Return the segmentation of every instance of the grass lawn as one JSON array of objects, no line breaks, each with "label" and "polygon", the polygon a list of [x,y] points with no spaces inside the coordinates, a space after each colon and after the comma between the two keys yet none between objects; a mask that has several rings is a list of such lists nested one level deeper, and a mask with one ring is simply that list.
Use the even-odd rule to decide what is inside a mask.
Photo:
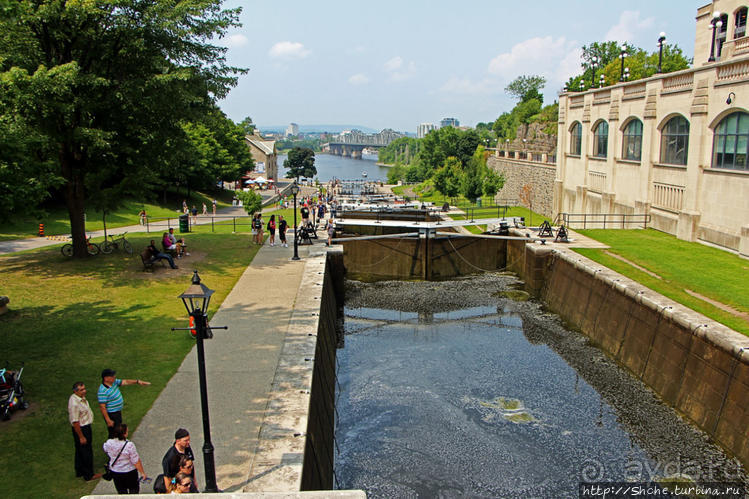
[{"label": "grass lawn", "polygon": [[[749,320],[737,316],[688,293],[686,289],[731,307],[740,313],[749,314],[749,261],[727,252],[700,244],[680,240],[671,235],[651,229],[643,230],[579,230],[580,233],[611,246],[610,250],[574,248],[575,251],[640,283],[702,314],[744,334],[749,336]],[[657,278],[607,254],[606,251],[616,254],[661,277]]]},{"label": "grass lawn", "polygon": [[[32,237],[36,237],[38,233],[39,223],[45,223],[45,235],[70,235],[70,229],[69,216],[67,210],[63,205],[47,208],[47,214],[40,219],[35,216],[22,214],[13,216],[10,220],[0,223],[0,241]],[[168,205],[164,206],[158,204],[132,200],[127,200],[115,211],[107,215],[106,223],[108,228],[112,228],[138,224],[140,220],[138,214],[144,208],[148,215],[155,218],[178,216],[181,212],[182,197],[176,193],[169,193]],[[102,213],[91,209],[87,209],[86,216],[86,231],[92,231],[103,229]],[[202,213],[202,203],[205,202],[210,213],[212,201],[212,194],[204,194],[194,191],[188,201],[190,208],[194,203]],[[232,191],[223,191],[217,194],[217,204],[219,208],[231,206]]]},{"label": "grass lawn", "polygon": [[171,332],[170,327],[186,327],[186,311],[177,296],[189,286],[193,268],[199,269],[203,283],[216,290],[211,305],[210,315],[216,311],[257,251],[255,246],[248,249],[249,235],[238,235],[201,233],[189,235],[191,256],[177,261],[181,269],[157,268],[153,273],[143,272],[138,250],[147,246],[148,234],[139,234],[129,238],[137,251],[131,256],[117,252],[80,261],[63,257],[57,246],[0,257],[1,293],[10,297],[10,312],[0,317],[0,350],[12,368],[25,361],[24,384],[31,407],[25,412],[15,412],[9,422],[0,422],[0,467],[3,471],[3,497],[78,497],[90,493],[95,485],[74,477],[72,436],[67,417],[67,402],[73,382],[81,380],[87,384],[89,402],[94,412],[94,457],[97,471],[103,471],[104,457],[101,447],[107,436],[96,399],[101,369],[109,367],[118,371],[118,377],[144,379],[154,383],[149,387],[124,387],[124,420],[135,429],[195,342],[187,332]]}]

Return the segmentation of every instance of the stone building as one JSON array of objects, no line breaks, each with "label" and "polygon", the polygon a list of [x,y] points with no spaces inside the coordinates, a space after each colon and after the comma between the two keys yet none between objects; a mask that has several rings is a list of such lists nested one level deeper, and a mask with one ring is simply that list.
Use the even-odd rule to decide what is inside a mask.
[{"label": "stone building", "polygon": [[264,176],[268,179],[278,180],[277,152],[275,145],[275,140],[268,140],[262,137],[257,129],[253,135],[246,135],[245,139],[251,154],[255,162],[255,172]]},{"label": "stone building", "polygon": [[557,153],[557,169],[554,190],[554,213],[587,213],[650,214],[650,226],[689,241],[704,241],[749,255],[749,59],[749,39],[746,35],[747,2],[739,0],[715,0],[697,10],[694,64],[691,69],[581,92],[569,92],[560,94]]}]

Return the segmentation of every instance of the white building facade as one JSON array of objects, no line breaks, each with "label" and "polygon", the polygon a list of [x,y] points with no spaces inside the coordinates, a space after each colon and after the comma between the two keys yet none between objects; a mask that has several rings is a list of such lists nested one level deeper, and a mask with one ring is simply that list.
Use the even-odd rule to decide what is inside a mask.
[{"label": "white building facade", "polygon": [[[560,94],[554,214],[625,214],[650,215],[650,226],[689,241],[699,240],[721,246],[749,256],[749,81],[749,39],[746,35],[747,2],[738,0],[715,0],[697,11],[694,68],[583,92],[569,92]],[[722,20],[720,28],[711,29],[716,20]]]}]

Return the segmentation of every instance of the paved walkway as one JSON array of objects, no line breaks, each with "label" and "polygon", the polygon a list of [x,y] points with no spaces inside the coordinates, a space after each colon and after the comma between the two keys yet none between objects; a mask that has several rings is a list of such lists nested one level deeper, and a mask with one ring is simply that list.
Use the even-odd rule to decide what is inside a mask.
[{"label": "paved walkway", "polygon": [[[248,479],[270,390],[302,277],[306,256],[311,252],[319,252],[324,243],[322,236],[312,245],[299,246],[300,261],[292,261],[293,245],[288,248],[264,245],[210,321],[213,326],[229,326],[228,331],[215,330],[213,339],[205,341],[211,428],[218,487],[227,492],[241,492]],[[196,348],[192,349],[132,435],[148,475],[155,478],[161,471],[161,458],[173,442],[175,430],[180,427],[187,428],[191,434],[199,486],[203,489],[204,479],[202,451],[203,437],[198,381]],[[92,494],[111,494],[115,492],[112,482],[100,481]],[[123,376],[128,376],[126,367],[119,368]],[[291,231],[287,238],[292,242]]]}]

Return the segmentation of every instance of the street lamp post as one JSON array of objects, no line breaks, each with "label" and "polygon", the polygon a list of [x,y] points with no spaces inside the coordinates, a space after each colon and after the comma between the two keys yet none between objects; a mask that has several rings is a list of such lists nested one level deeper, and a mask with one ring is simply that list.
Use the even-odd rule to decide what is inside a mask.
[{"label": "street lamp post", "polygon": [[627,51],[626,53],[627,48],[625,43],[622,43],[621,47],[620,48],[621,68],[620,75],[620,82],[626,81],[624,79],[624,60],[627,56]]},{"label": "street lamp post", "polygon": [[[214,449],[211,440],[205,364],[204,339],[213,338],[212,329],[229,329],[225,326],[221,327],[209,327],[207,323],[207,312],[211,296],[215,292],[201,283],[197,270],[195,270],[190,287],[178,297],[182,300],[191,319],[191,325],[194,329],[197,343],[198,366],[202,414],[204,438],[203,452],[205,475],[205,492],[218,492],[216,481],[214,454]],[[182,328],[172,328],[173,331]]]},{"label": "street lamp post", "polygon": [[297,196],[300,189],[298,185],[295,180],[290,189],[294,199],[294,254],[291,260],[299,260],[298,251],[298,245],[297,230],[298,232],[297,223]]},{"label": "street lamp post", "polygon": [[596,70],[598,67],[598,61],[599,61],[598,57],[594,55],[592,58],[592,61],[591,65],[592,69],[591,88],[594,88],[596,83]]},{"label": "street lamp post", "polygon": [[579,89],[581,92],[585,91],[585,87],[584,80],[581,79],[579,87]]},{"label": "street lamp post", "polygon": [[605,75],[603,74],[601,74],[599,80],[600,80],[599,87],[603,87],[605,83]]},{"label": "street lamp post", "polygon": [[659,59],[657,73],[662,73],[662,62],[663,46],[666,39],[666,35],[664,31],[659,34],[658,42],[659,52]]},{"label": "street lamp post", "polygon": [[708,61],[709,62],[715,62],[714,48],[715,50],[716,29],[720,29],[722,26],[722,22],[720,19],[721,13],[717,11],[713,15],[713,17],[708,28],[710,30],[712,30],[712,38],[710,55]]}]

